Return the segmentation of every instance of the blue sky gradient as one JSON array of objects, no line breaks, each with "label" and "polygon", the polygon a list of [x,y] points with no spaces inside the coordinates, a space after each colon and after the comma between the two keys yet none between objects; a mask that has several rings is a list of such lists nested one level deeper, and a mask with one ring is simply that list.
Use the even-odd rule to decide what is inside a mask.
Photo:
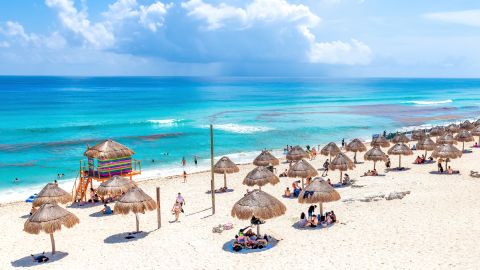
[{"label": "blue sky gradient", "polygon": [[473,0],[448,1],[444,0],[402,1],[368,0],[309,0],[305,1],[285,0],[180,0],[176,1],[158,0],[27,0],[23,1],[4,1],[0,3],[0,75],[76,75],[85,76],[132,75],[233,76],[311,76],[334,77],[478,77],[480,73],[480,2]]}]

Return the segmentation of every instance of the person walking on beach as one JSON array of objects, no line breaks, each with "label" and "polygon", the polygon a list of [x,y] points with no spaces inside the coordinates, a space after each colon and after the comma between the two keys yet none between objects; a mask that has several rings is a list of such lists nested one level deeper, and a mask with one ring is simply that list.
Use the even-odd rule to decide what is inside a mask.
[{"label": "person walking on beach", "polygon": [[186,161],[185,157],[182,157],[182,166],[185,167],[186,165]]},{"label": "person walking on beach", "polygon": [[171,211],[173,212],[171,213],[175,215],[175,222],[179,222],[179,217],[182,210],[181,204],[177,201],[176,201],[173,206]]},{"label": "person walking on beach", "polygon": [[345,142],[344,138],[342,138],[341,144],[342,146],[342,150],[345,146]]},{"label": "person walking on beach", "polygon": [[328,158],[323,165],[324,171],[323,170],[322,176],[326,176],[328,175],[329,165]]},{"label": "person walking on beach", "polygon": [[186,183],[187,178],[187,174],[186,171],[183,171],[183,179],[184,179],[183,183]]},{"label": "person walking on beach", "polygon": [[184,212],[183,209],[183,205],[185,204],[185,200],[181,194],[180,192],[179,192],[176,199],[176,202],[180,203],[181,209],[182,214]]},{"label": "person walking on beach", "polygon": [[196,167],[198,164],[198,159],[197,155],[194,155],[194,163]]}]

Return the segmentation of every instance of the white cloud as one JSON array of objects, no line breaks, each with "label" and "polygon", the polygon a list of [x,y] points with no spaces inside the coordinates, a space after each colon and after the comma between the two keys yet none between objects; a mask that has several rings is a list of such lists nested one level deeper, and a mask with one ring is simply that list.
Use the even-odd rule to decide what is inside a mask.
[{"label": "white cloud", "polygon": [[370,48],[365,44],[357,40],[353,39],[349,42],[338,41],[328,42],[317,42],[313,43],[308,55],[311,62],[316,63],[336,64],[357,65],[361,65],[370,64],[372,56],[372,52]]},{"label": "white cloud", "polygon": [[222,3],[217,6],[205,3],[201,0],[189,0],[191,1],[181,3],[181,6],[188,11],[188,15],[199,19],[203,19],[207,21],[207,30],[213,30],[218,29],[224,27],[229,22],[233,21],[239,23],[243,26],[246,22],[247,15],[244,9],[231,6]]},{"label": "white cloud", "polygon": [[164,16],[166,15],[167,11],[173,4],[166,5],[161,2],[156,2],[148,6],[140,6],[140,10],[139,21],[144,27],[146,27],[153,32],[156,32],[159,27],[163,26],[164,20]]},{"label": "white cloud", "polygon": [[15,43],[25,47],[27,46],[40,47],[45,47],[51,49],[56,49],[65,47],[66,42],[64,38],[58,32],[54,32],[49,36],[38,35],[33,33],[27,33],[24,28],[20,23],[11,21],[7,21],[4,25],[0,25],[0,34],[8,38],[10,42],[5,41],[0,43],[0,47],[7,48],[11,47],[12,43]]},{"label": "white cloud", "polygon": [[427,13],[423,15],[425,18],[433,20],[459,24],[476,27],[480,27],[480,8],[475,10],[454,11],[452,12],[443,12]]}]

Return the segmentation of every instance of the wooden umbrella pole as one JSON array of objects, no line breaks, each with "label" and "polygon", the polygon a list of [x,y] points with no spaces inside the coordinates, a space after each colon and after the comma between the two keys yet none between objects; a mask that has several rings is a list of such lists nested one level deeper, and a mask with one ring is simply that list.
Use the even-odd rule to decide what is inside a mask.
[{"label": "wooden umbrella pole", "polygon": [[374,168],[373,168],[375,171],[376,161],[374,161],[374,162]]},{"label": "wooden umbrella pole", "polygon": [[136,231],[138,234],[139,230],[139,218],[138,213],[135,213],[136,219]]},{"label": "wooden umbrella pole", "polygon": [[319,203],[320,211],[320,216],[323,216],[323,206],[322,202]]},{"label": "wooden umbrella pole", "polygon": [[340,183],[342,183],[342,176],[343,172],[341,170],[340,172]]},{"label": "wooden umbrella pole", "polygon": [[55,242],[54,237],[52,232],[50,235],[50,237],[52,248],[52,254],[55,254],[56,251],[55,246]]},{"label": "wooden umbrella pole", "polygon": [[212,210],[212,215],[215,214],[215,186],[214,181],[215,183],[214,176],[214,149],[213,130],[213,125],[210,125],[210,139],[211,165],[211,190]]},{"label": "wooden umbrella pole", "polygon": [[425,160],[427,157],[427,150],[425,150]]},{"label": "wooden umbrella pole", "polygon": [[261,236],[260,235],[260,226],[261,225],[257,224],[257,237]]},{"label": "wooden umbrella pole", "polygon": [[465,142],[462,142],[462,152],[464,152],[464,148]]},{"label": "wooden umbrella pole", "polygon": [[302,176],[302,191],[304,188],[304,178]]},{"label": "wooden umbrella pole", "polygon": [[356,158],[357,152],[354,152],[354,161],[355,165],[357,162]]},{"label": "wooden umbrella pole", "polygon": [[400,170],[401,166],[401,155],[399,155],[399,167],[398,167]]},{"label": "wooden umbrella pole", "polygon": [[225,190],[227,187],[226,173],[226,171],[224,171],[224,172],[224,184]]},{"label": "wooden umbrella pole", "polygon": [[156,190],[157,207],[157,228],[160,229],[161,227],[161,221],[160,200],[160,187],[157,187]]}]

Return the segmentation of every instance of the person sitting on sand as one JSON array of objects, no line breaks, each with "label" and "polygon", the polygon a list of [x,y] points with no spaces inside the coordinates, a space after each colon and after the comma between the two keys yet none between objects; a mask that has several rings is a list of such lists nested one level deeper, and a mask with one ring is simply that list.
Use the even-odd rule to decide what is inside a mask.
[{"label": "person sitting on sand", "polygon": [[346,185],[350,184],[350,182],[351,180],[349,175],[345,173],[342,183],[342,185]]},{"label": "person sitting on sand", "polygon": [[386,168],[389,169],[391,166],[391,162],[389,157],[387,155],[387,159],[385,163]]},{"label": "person sitting on sand", "polygon": [[443,173],[444,170],[442,164],[442,159],[439,159],[437,163],[438,172]]},{"label": "person sitting on sand", "polygon": [[420,156],[417,156],[415,162],[417,164],[422,164],[422,160]]},{"label": "person sitting on sand", "polygon": [[280,177],[287,177],[288,170],[286,168],[285,171],[278,176]]},{"label": "person sitting on sand", "polygon": [[113,214],[113,212],[111,208],[106,204],[104,204],[104,209],[103,207],[102,212],[104,215],[108,215]]},{"label": "person sitting on sand", "polygon": [[329,177],[327,180],[327,183],[331,186],[333,186]]},{"label": "person sitting on sand", "polygon": [[478,143],[476,141],[473,146],[474,148],[478,148]]},{"label": "person sitting on sand", "polygon": [[286,189],[284,193],[284,196],[288,198],[291,197],[291,192],[289,188],[290,187],[286,187]]},{"label": "person sitting on sand", "polygon": [[45,256],[45,252],[43,252],[42,255],[36,256],[35,257],[32,253],[31,255],[33,262],[42,263],[46,262],[50,259],[49,258]]},{"label": "person sitting on sand", "polygon": [[424,163],[425,163],[426,159],[425,155],[423,153],[421,157],[421,162]]},{"label": "person sitting on sand", "polygon": [[372,176],[378,176],[378,173],[376,169],[373,169],[372,172]]},{"label": "person sitting on sand", "polygon": [[300,218],[299,225],[304,227],[306,225],[307,221],[306,216],[304,212],[302,212],[300,216]]}]

